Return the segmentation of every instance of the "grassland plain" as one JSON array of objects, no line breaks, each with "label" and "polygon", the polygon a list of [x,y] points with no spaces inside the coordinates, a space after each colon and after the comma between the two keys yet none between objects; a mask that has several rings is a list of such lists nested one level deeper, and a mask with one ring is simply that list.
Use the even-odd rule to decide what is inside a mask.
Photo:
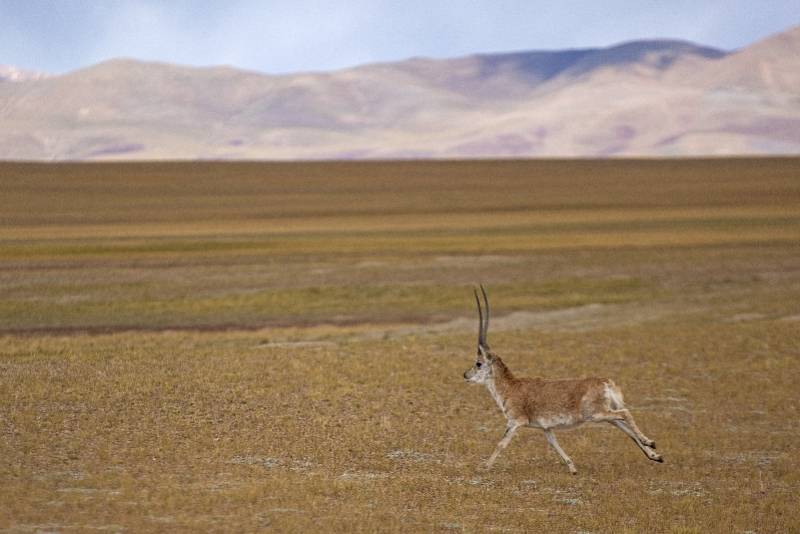
[{"label": "grassland plain", "polygon": [[[788,532],[800,531],[800,463],[792,447],[798,440],[800,344],[800,159],[606,161],[297,163],[0,164],[0,529],[11,532],[62,531],[253,531]],[[522,432],[488,473],[479,468],[503,432],[503,419],[485,389],[465,385],[460,375],[471,364],[477,323],[469,288],[476,280],[488,285],[493,306],[492,345],[518,374],[548,376],[607,375],[621,385],[643,431],[657,440],[666,464],[649,463],[619,431],[598,427],[560,433],[560,440],[580,472],[571,477],[538,431]]]}]

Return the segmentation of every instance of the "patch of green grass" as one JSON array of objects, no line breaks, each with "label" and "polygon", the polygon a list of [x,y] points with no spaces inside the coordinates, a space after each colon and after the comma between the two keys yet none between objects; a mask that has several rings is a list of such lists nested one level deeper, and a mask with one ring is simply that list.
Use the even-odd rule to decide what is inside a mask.
[{"label": "patch of green grass", "polygon": [[58,260],[81,261],[113,258],[124,260],[139,257],[161,257],[172,258],[256,253],[266,256],[367,254],[380,255],[394,254],[489,253],[528,252],[551,248],[643,246],[658,244],[711,244],[717,242],[759,242],[766,234],[773,240],[789,241],[800,238],[800,216],[736,218],[734,219],[686,219],[649,221],[645,218],[635,220],[507,226],[493,226],[493,220],[486,220],[484,228],[416,230],[412,231],[387,229],[372,231],[365,228],[357,231],[305,232],[288,234],[281,232],[270,235],[269,223],[265,223],[262,235],[241,235],[170,237],[67,240],[7,240],[0,243],[0,255],[9,260]]}]

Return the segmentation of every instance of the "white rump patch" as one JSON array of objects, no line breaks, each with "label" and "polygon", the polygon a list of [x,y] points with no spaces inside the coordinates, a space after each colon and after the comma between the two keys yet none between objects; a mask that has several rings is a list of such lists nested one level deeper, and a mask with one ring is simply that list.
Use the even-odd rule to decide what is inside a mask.
[{"label": "white rump patch", "polygon": [[611,384],[607,382],[604,386],[604,393],[606,398],[610,403],[612,409],[617,410],[624,408],[624,403],[621,395],[619,391],[616,387]]}]

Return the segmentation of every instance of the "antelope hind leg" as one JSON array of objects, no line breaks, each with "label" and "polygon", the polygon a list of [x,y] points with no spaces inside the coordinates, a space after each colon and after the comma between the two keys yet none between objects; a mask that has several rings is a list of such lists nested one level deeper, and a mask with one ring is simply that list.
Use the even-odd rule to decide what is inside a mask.
[{"label": "antelope hind leg", "polygon": [[614,420],[608,421],[628,435],[637,445],[647,457],[649,459],[661,463],[664,461],[662,456],[654,451],[653,449],[642,442],[634,431],[629,427],[625,421],[619,420]]}]

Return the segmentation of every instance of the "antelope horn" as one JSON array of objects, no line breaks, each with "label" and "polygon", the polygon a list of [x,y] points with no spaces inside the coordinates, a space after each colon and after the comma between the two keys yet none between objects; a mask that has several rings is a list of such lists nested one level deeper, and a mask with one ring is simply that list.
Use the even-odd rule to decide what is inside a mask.
[{"label": "antelope horn", "polygon": [[479,297],[477,291],[477,289],[473,289],[474,294],[477,306],[479,317],[479,323],[478,344],[478,348],[482,347],[484,343],[484,331],[483,326],[484,324],[482,311]]},{"label": "antelope horn", "polygon": [[482,284],[480,284],[480,287],[484,302],[486,314],[485,322],[483,326],[483,347],[490,348],[486,339],[487,337],[490,318],[490,310],[487,295],[485,290]]}]

